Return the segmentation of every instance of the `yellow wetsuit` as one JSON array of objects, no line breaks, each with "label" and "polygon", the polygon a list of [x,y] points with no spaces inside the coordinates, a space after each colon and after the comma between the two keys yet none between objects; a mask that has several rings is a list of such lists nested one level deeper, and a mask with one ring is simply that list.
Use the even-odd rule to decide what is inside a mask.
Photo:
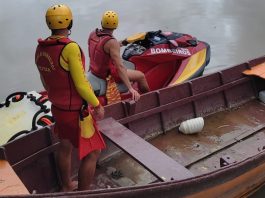
[{"label": "yellow wetsuit", "polygon": [[82,64],[81,53],[79,46],[75,43],[74,42],[67,44],[63,50],[60,56],[60,63],[63,68],[67,71],[69,71],[72,78],[77,91],[83,99],[93,106],[94,107],[98,106],[99,102],[95,95],[91,85],[87,79],[85,75],[84,69]]}]

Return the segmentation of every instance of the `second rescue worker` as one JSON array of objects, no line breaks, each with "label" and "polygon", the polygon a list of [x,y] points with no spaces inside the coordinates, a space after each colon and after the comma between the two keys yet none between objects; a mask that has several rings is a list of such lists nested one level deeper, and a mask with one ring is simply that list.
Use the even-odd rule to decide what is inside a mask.
[{"label": "second rescue worker", "polygon": [[[102,29],[97,29],[90,33],[88,40],[88,49],[90,60],[90,71],[88,75],[89,79],[93,79],[91,83],[95,91],[96,83],[94,82],[98,79],[100,82],[100,79],[106,80],[110,74],[111,74],[117,83],[123,82],[126,86],[131,94],[133,99],[137,101],[140,97],[140,95],[131,85],[130,81],[135,81],[138,83],[140,91],[144,94],[150,90],[148,85],[144,74],[140,71],[133,70],[125,68],[122,62],[120,55],[120,47],[121,43],[116,40],[113,36],[113,32],[118,26],[119,21],[117,13],[113,11],[106,11],[102,17],[101,23]],[[105,91],[103,87],[107,86],[102,84],[97,86],[101,89],[99,95],[104,95]]]}]

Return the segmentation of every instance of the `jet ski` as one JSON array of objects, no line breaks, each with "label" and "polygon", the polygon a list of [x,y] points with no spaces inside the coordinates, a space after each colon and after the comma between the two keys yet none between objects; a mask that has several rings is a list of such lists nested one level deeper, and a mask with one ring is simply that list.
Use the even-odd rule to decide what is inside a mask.
[{"label": "jet ski", "polygon": [[[173,32],[166,32],[160,30],[156,31],[151,31],[142,33],[138,33],[129,37],[124,41],[127,45],[122,55],[125,65],[131,69],[142,71],[144,73],[151,91],[157,90],[166,87],[175,85],[202,75],[205,68],[210,63],[210,47],[208,43],[199,40],[195,37],[188,34]],[[130,98],[130,94],[127,91],[126,87],[119,85],[117,86],[121,92],[121,99],[126,99]],[[99,95],[99,99],[103,105],[109,104],[105,96]],[[101,83],[101,87],[107,87],[106,83]],[[92,84],[94,79],[89,79]],[[137,85],[133,86],[137,89]]]}]

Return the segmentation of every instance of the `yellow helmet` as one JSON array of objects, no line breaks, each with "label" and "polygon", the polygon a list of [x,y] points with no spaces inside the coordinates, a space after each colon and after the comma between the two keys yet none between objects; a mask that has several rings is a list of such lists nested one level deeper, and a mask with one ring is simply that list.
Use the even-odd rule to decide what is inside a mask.
[{"label": "yellow helmet", "polygon": [[59,4],[57,5],[52,6],[47,10],[46,15],[46,22],[50,30],[51,29],[62,29],[66,28],[71,29],[72,21],[72,13],[69,7],[65,5],[61,4]]},{"label": "yellow helmet", "polygon": [[118,16],[118,14],[116,12],[112,11],[107,11],[103,14],[101,24],[103,28],[112,29],[116,29],[118,26],[119,21]]}]

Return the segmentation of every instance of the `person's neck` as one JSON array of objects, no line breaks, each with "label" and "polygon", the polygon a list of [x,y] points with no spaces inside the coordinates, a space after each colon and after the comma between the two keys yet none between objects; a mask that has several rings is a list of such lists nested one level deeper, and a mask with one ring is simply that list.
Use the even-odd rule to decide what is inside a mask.
[{"label": "person's neck", "polygon": [[101,31],[102,32],[112,35],[114,31],[114,29],[108,29],[102,28]]},{"label": "person's neck", "polygon": [[52,31],[52,35],[50,36],[52,36],[59,37],[57,36],[62,37],[68,37],[69,33],[69,30],[67,29],[57,29],[59,30],[54,30]]}]

